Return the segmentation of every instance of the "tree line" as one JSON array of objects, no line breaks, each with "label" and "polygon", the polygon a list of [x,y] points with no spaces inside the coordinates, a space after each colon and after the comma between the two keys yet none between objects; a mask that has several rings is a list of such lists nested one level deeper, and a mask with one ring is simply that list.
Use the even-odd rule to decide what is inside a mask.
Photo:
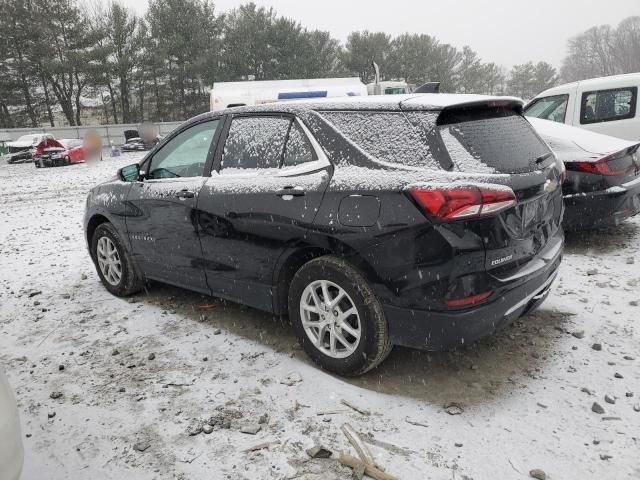
[{"label": "tree line", "polygon": [[[0,0],[0,128],[61,124],[80,125],[83,121],[83,111],[90,107],[99,109],[101,122],[116,123],[183,120],[209,108],[208,90],[214,82],[225,81],[359,76],[365,83],[373,80],[372,60],[381,66],[383,79],[402,79],[418,85],[426,81],[440,81],[443,92],[510,94],[528,98],[560,81],[556,68],[545,62],[518,64],[509,72],[495,63],[484,62],[471,47],[457,48],[426,34],[405,34],[395,37],[382,32],[357,31],[350,34],[344,45],[328,32],[308,29],[295,20],[278,15],[275,10],[248,3],[227,12],[217,12],[210,0],[150,0],[145,15],[138,15],[117,1],[86,3],[75,0]],[[624,21],[624,34],[637,40],[639,16]],[[625,49],[625,55],[620,54],[620,69],[634,68],[640,55],[633,57]],[[631,42],[626,40],[623,48],[628,49]],[[574,53],[572,40],[569,60]],[[569,64],[565,61],[562,76]]]}]

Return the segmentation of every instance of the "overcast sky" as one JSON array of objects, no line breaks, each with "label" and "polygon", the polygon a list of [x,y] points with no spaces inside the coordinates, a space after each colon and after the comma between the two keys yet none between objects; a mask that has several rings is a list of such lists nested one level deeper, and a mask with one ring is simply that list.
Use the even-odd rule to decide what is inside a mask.
[{"label": "overcast sky", "polygon": [[[594,25],[607,24],[617,25],[620,20],[632,15],[640,15],[640,0],[436,0],[427,1],[391,0],[386,2],[354,0],[324,0],[312,3],[304,0],[254,0],[256,4],[274,7],[279,14],[296,19],[306,27],[327,30],[344,42],[350,31],[363,30],[384,31],[393,35],[407,32],[428,34],[457,47],[469,44],[486,61],[493,61],[508,67],[531,60],[535,61],[546,60],[559,67],[566,52],[566,45],[568,38]],[[218,12],[228,10],[246,2],[230,0],[216,0],[215,4]],[[141,14],[146,10],[147,0],[121,0]]]}]

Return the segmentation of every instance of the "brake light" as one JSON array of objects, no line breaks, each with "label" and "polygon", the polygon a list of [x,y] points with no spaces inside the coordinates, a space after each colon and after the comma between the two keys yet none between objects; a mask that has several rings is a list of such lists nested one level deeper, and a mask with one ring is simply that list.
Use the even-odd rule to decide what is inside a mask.
[{"label": "brake light", "polygon": [[470,306],[482,302],[486,300],[490,297],[493,292],[485,292],[485,293],[458,299],[446,299],[445,304],[450,307],[459,308]]},{"label": "brake light", "polygon": [[568,170],[604,176],[622,176],[635,171],[636,165],[630,155],[627,155],[627,149],[604,157],[594,162],[566,162],[566,167]]},{"label": "brake light", "polygon": [[408,190],[412,198],[423,208],[426,213],[435,218],[442,221],[464,219],[486,216],[500,212],[509,208],[516,204],[516,198],[514,192],[508,187],[493,185],[484,185],[480,186],[470,185],[445,185],[441,186],[411,186]]},{"label": "brake light", "polygon": [[567,175],[567,170],[566,166],[563,161],[557,160],[557,165],[560,175],[560,184],[564,183],[567,179],[568,173]]}]

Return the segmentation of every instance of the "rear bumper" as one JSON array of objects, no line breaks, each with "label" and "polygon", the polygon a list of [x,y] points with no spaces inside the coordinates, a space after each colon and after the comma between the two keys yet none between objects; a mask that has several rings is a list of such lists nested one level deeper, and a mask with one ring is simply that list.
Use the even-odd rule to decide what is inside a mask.
[{"label": "rear bumper", "polygon": [[40,157],[36,159],[35,159],[34,163],[41,167],[56,167],[61,165],[62,159],[57,157],[56,158],[48,157]]},{"label": "rear bumper", "polygon": [[545,299],[556,276],[562,256],[562,247],[553,246],[553,256],[542,263],[541,267],[529,274],[524,282],[518,282],[518,285],[501,293],[497,292],[495,300],[461,311],[440,312],[401,308],[390,305],[383,305],[388,324],[392,343],[396,345],[435,351],[444,350],[462,346],[494,333],[515,320],[538,307]]},{"label": "rear bumper", "polygon": [[572,231],[616,225],[630,217],[640,213],[640,177],[634,181],[604,190],[564,196],[565,206],[565,213],[563,224],[565,230]]}]

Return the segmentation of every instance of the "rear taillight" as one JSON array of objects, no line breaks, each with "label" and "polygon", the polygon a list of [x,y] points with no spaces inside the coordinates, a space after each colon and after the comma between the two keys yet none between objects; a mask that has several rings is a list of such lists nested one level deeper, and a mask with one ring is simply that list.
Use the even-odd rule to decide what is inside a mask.
[{"label": "rear taillight", "polygon": [[424,211],[433,218],[443,221],[450,220],[466,219],[494,214],[509,208],[516,204],[516,198],[514,192],[508,187],[496,185],[457,185],[453,184],[438,186],[409,186],[408,191],[411,196]]},{"label": "rear taillight", "polygon": [[486,300],[491,296],[492,292],[486,292],[481,294],[455,299],[446,299],[445,302],[446,305],[453,308],[462,308],[474,305],[482,302]]},{"label": "rear taillight", "polygon": [[609,155],[594,162],[566,162],[566,167],[568,170],[605,176],[623,176],[635,171],[637,167],[633,160],[632,155],[629,154],[628,149]]}]

